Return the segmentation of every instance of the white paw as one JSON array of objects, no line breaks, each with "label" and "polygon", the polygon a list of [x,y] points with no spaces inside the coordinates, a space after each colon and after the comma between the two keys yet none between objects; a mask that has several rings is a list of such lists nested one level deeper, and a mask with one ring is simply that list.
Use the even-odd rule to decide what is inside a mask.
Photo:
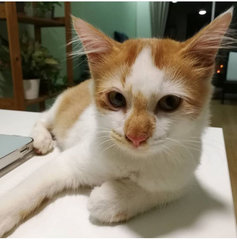
[{"label": "white paw", "polygon": [[113,223],[122,222],[127,220],[131,217],[129,213],[128,212],[128,207],[126,203],[126,199],[121,198],[120,193],[113,187],[113,183],[109,182],[105,182],[102,186],[94,188],[91,193],[88,204],[88,210],[89,210],[92,217],[104,223]]},{"label": "white paw", "polygon": [[43,128],[39,129],[34,129],[34,131],[32,135],[33,139],[34,139],[33,146],[38,154],[45,154],[49,152],[53,149],[54,145],[54,142],[50,133],[47,129]]}]

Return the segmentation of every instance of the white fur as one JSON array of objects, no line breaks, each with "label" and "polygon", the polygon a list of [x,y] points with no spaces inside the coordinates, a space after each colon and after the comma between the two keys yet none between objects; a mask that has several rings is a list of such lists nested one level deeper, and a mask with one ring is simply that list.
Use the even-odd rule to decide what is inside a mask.
[{"label": "white fur", "polygon": [[[0,236],[20,222],[22,213],[36,208],[45,197],[49,197],[65,188],[75,188],[83,185],[96,186],[91,193],[88,204],[88,209],[93,217],[103,222],[117,222],[126,220],[155,206],[172,201],[180,196],[192,180],[194,171],[199,163],[200,153],[200,138],[208,119],[208,108],[204,108],[199,117],[194,120],[182,118],[178,115],[156,117],[157,122],[155,131],[146,149],[136,150],[121,145],[111,138],[111,131],[115,130],[124,135],[124,124],[132,110],[132,103],[127,113],[120,111],[103,114],[98,111],[93,102],[82,114],[69,131],[66,138],[59,141],[64,150],[58,158],[36,172],[5,196],[1,196],[0,213]],[[153,66],[149,49],[145,48],[138,57],[131,74],[126,82],[134,87],[132,91],[141,91],[149,98],[151,94],[155,94],[159,97],[163,94],[173,91],[163,72]],[[61,100],[60,96],[50,111],[44,112],[32,131],[35,141],[34,145],[44,154],[52,149],[52,138],[48,130],[51,126],[57,109]],[[137,77],[137,83],[134,82]]]},{"label": "white fur", "polygon": [[131,74],[127,77],[126,82],[127,84],[132,86],[132,90],[134,94],[140,92],[148,98],[155,92],[157,92],[157,88],[160,92],[161,88],[161,84],[163,83],[164,73],[156,67],[154,65],[151,55],[151,49],[148,47],[144,47],[141,51],[137,57],[133,66],[132,65]]},{"label": "white fur", "polygon": [[159,98],[172,93],[174,95],[184,95],[184,90],[181,85],[174,82],[170,82],[166,75],[164,71],[157,68],[154,64],[152,56],[151,47],[144,47],[141,51],[137,57],[129,75],[126,80],[126,84],[132,87],[133,94],[140,92],[148,99],[153,95],[157,96]]}]

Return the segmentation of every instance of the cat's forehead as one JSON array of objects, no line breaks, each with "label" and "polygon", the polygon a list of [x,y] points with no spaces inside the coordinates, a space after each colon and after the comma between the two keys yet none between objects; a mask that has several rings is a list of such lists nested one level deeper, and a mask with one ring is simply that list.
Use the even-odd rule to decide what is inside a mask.
[{"label": "cat's forehead", "polygon": [[[164,65],[158,64],[155,61],[157,54],[158,54],[155,49],[148,45],[145,45],[140,51],[137,55],[133,63],[130,67],[130,70],[128,74],[125,79],[125,86],[131,90],[132,94],[136,94],[141,93],[147,98],[148,98],[159,93],[161,95],[182,91],[179,85],[174,83],[171,84],[169,77],[167,74],[167,69]],[[164,58],[164,56],[160,55],[160,58]],[[160,52],[160,54],[166,54],[161,52]]]},{"label": "cat's forehead", "polygon": [[161,87],[163,79],[164,79],[164,73],[162,70],[155,66],[152,55],[152,50],[149,46],[145,46],[140,52],[136,58],[134,64],[132,65],[129,73],[125,80],[125,84],[131,88],[134,95],[135,94],[140,92],[143,93],[146,97],[150,95],[152,88],[155,92],[156,89]]}]

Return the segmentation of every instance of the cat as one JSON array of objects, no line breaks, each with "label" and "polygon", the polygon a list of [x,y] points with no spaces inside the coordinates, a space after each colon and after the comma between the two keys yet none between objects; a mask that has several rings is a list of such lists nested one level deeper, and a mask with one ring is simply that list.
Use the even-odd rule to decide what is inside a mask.
[{"label": "cat", "polygon": [[116,223],[125,221],[156,206],[168,203],[177,199],[187,190],[194,177],[194,173],[200,161],[202,134],[209,123],[209,104],[212,92],[211,80],[215,67],[215,58],[219,48],[227,46],[229,38],[224,36],[229,28],[233,12],[233,8],[219,16],[190,39],[183,42],[179,42],[169,39],[133,39],[120,43],[113,40],[83,20],[73,17],[73,25],[83,45],[84,52],[87,56],[91,74],[91,79],[84,82],[63,92],[48,111],[43,112],[33,128],[34,147],[38,153],[45,154],[53,150],[54,144],[53,135],[61,151],[58,157],[35,172],[12,190],[0,197],[0,237],[10,230],[40,205],[42,201],[65,189],[75,189],[81,186],[91,186],[92,190],[88,202],[88,210],[93,218],[105,223]]}]

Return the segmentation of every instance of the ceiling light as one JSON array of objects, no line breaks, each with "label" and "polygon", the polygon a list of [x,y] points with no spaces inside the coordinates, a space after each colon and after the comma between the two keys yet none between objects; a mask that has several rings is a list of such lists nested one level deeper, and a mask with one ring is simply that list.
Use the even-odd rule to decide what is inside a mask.
[{"label": "ceiling light", "polygon": [[206,10],[202,9],[200,10],[199,11],[199,15],[204,15],[208,12]]}]

